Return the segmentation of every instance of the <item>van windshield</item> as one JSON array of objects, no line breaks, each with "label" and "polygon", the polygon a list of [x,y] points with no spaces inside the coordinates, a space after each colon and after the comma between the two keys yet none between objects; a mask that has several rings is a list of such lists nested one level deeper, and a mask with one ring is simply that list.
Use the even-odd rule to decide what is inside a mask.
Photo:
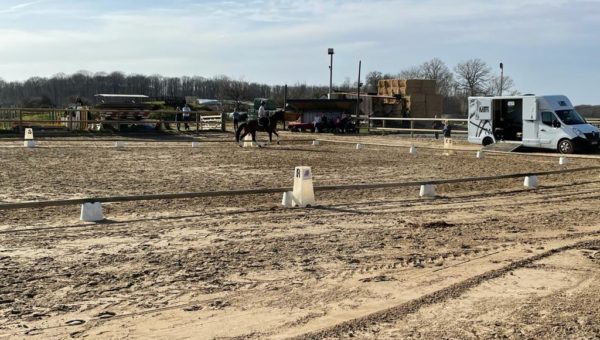
[{"label": "van windshield", "polygon": [[586,123],[585,119],[583,119],[577,111],[570,109],[568,110],[557,110],[555,111],[558,116],[563,123],[567,125],[573,125],[584,124]]}]

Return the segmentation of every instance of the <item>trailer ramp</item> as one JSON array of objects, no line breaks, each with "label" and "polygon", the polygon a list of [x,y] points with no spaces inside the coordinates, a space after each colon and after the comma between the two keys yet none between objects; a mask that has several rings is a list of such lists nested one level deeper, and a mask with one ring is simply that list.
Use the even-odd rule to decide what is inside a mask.
[{"label": "trailer ramp", "polygon": [[501,142],[503,141],[491,144],[484,147],[483,150],[488,151],[492,151],[511,152],[518,151],[522,148],[522,144],[517,142]]}]

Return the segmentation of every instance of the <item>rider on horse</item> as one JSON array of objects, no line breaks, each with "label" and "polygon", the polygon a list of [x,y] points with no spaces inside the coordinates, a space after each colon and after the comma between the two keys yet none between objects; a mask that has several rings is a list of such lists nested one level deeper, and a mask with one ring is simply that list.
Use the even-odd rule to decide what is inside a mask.
[{"label": "rider on horse", "polygon": [[269,117],[267,112],[265,109],[265,101],[261,101],[261,104],[258,110],[258,124],[263,127],[268,127],[269,125]]}]

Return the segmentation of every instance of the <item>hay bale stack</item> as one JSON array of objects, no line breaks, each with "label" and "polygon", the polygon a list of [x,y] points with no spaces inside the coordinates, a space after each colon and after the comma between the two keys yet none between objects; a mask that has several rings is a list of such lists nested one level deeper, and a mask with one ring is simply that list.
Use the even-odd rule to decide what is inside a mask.
[{"label": "hay bale stack", "polygon": [[[399,96],[406,99],[406,106],[410,111],[410,117],[429,118],[435,115],[441,115],[443,108],[443,97],[436,94],[436,80],[412,79],[405,80],[401,79],[383,79],[378,82],[378,95],[387,96]],[[383,101],[384,104],[392,104],[396,105],[401,103],[398,99],[386,98]]]}]

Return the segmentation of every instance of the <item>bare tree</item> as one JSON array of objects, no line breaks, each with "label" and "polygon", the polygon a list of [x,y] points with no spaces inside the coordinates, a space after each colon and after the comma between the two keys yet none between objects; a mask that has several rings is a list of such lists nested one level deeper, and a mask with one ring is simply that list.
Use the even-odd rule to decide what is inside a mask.
[{"label": "bare tree", "polygon": [[427,79],[436,80],[436,89],[437,93],[445,96],[449,96],[451,92],[453,83],[454,76],[450,70],[443,61],[438,58],[435,58],[431,60],[422,64],[420,68],[422,73],[423,78]]},{"label": "bare tree", "polygon": [[424,78],[424,74],[423,70],[421,66],[413,66],[409,68],[404,70],[402,70],[399,74],[399,78],[404,79],[422,79]]},{"label": "bare tree", "polygon": [[[501,80],[500,76],[493,76],[489,78],[488,86],[486,91],[486,95],[494,96],[502,94],[503,95],[517,95],[519,92],[513,89],[514,85],[514,81],[508,76],[504,76],[502,80]],[[502,92],[500,89],[502,85]]]},{"label": "bare tree", "polygon": [[491,71],[491,69],[483,60],[476,58],[478,59],[471,59],[456,65],[455,69],[458,84],[471,96],[485,94]]},{"label": "bare tree", "polygon": [[365,79],[366,86],[366,90],[369,92],[374,92],[378,90],[378,81],[384,79],[382,73],[378,71],[370,71],[366,76],[366,81]]}]

